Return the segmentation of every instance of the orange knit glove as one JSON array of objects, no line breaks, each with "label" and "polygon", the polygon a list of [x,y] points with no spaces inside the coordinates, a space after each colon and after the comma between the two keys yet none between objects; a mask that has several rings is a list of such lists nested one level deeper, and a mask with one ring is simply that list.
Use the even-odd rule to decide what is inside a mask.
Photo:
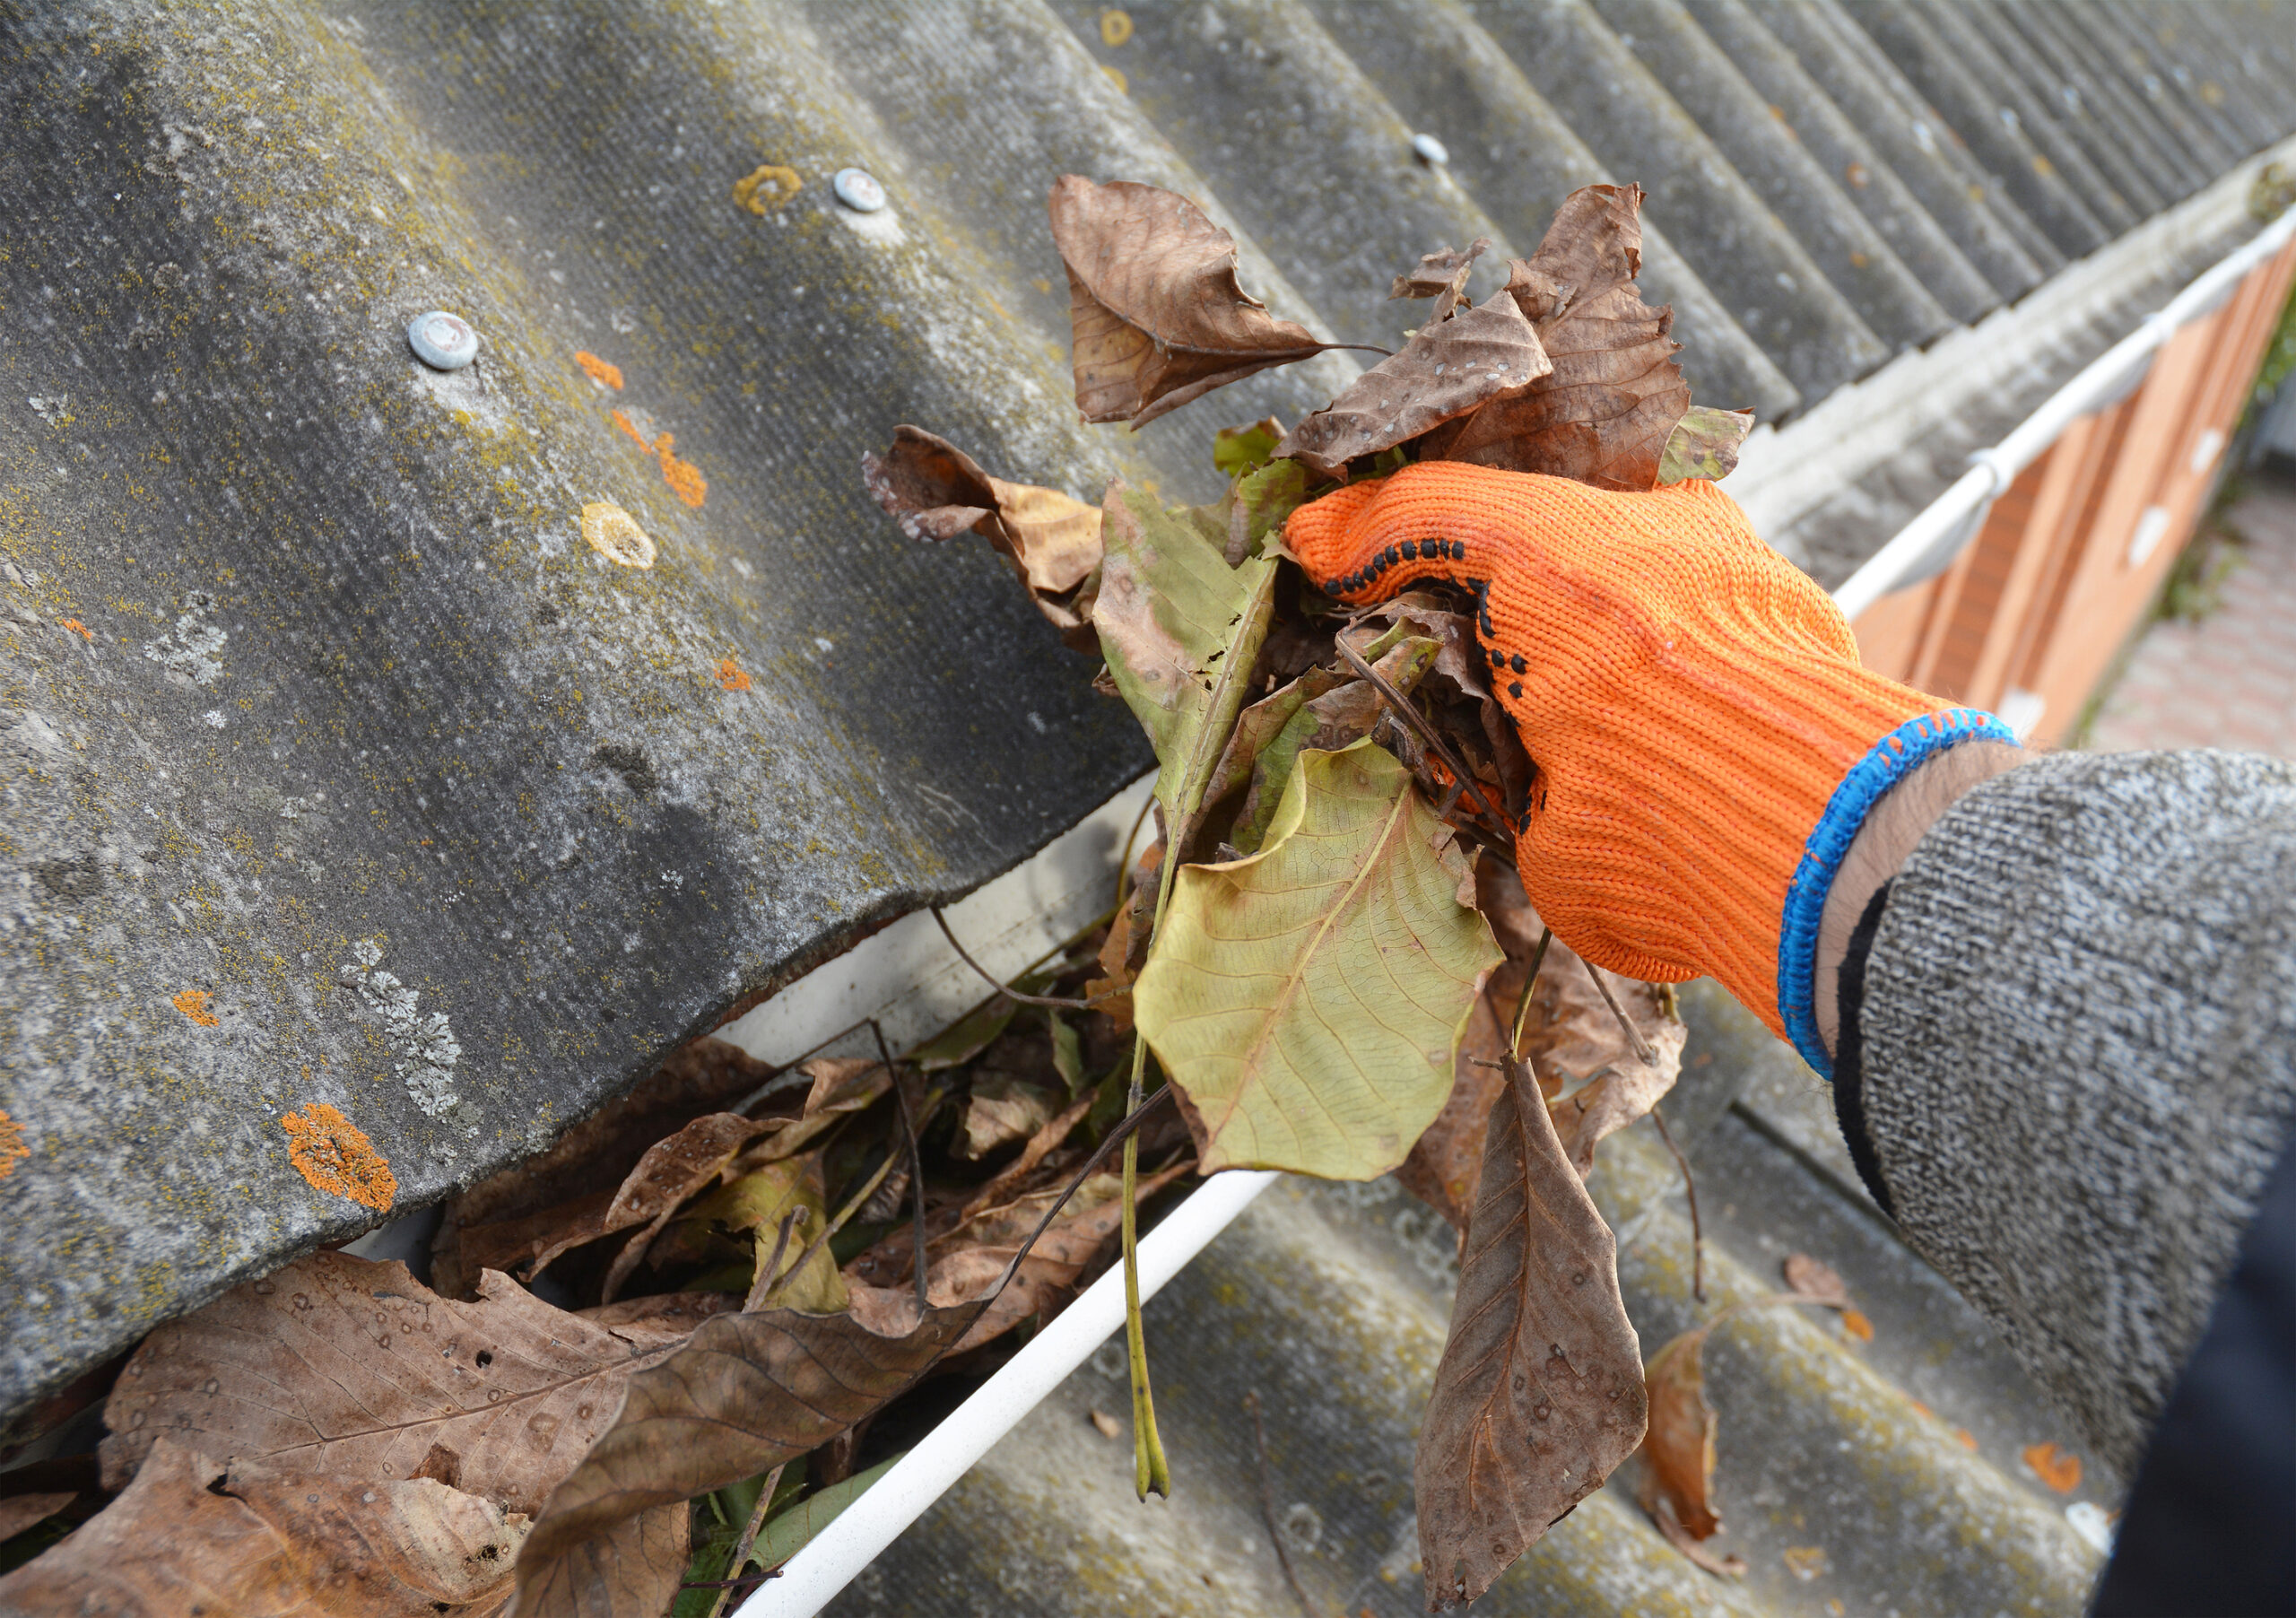
[{"label": "orange knit glove", "polygon": [[1646,493],[1606,492],[1568,480],[1452,463],[1424,463],[1344,489],[1298,509],[1285,526],[1284,543],[1319,586],[1350,604],[1377,600],[1427,578],[1473,587],[1492,685],[1539,770],[1518,839],[1518,866],[1528,896],[1556,935],[1590,961],[1642,980],[1674,981],[1709,973],[1825,1073],[1831,1067],[1810,1013],[1816,926],[1833,874],[1870,805],[1920,758],[1972,735],[2014,738],[1991,716],[1949,706],[1863,668],[1850,627],[1823,589],[1754,535],[1736,503],[1709,483],[1696,480]]}]

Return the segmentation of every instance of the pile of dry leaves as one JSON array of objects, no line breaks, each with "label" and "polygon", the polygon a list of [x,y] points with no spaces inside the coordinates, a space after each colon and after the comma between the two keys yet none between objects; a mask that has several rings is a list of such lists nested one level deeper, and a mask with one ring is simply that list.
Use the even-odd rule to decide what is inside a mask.
[{"label": "pile of dry leaves", "polygon": [[[1218,432],[1211,450],[1231,486],[1213,506],[1176,510],[1119,482],[1100,507],[991,476],[945,440],[907,426],[865,472],[877,500],[918,537],[983,535],[1071,643],[1096,650],[1157,751],[1156,822],[1103,923],[919,1048],[773,1069],[707,1040],[544,1155],[476,1187],[448,1207],[427,1288],[401,1266],[320,1252],[151,1335],[109,1391],[100,1456],[22,1470],[0,1506],[0,1607],[139,1612],[321,1609],[335,1613],[715,1614],[787,1555],[942,1406],[920,1381],[982,1374],[1105,1266],[1132,1258],[1136,1207],[1220,1168],[1262,1165],[1343,1179],[1396,1172],[1462,1231],[1459,1300],[1420,1443],[1417,1507],[1431,1606],[1471,1599],[1641,1444],[1655,1395],[1693,1458],[1659,1474],[1682,1534],[1705,1533],[1693,1344],[1648,1384],[1619,1297],[1612,1237],[1581,1185],[1600,1139],[1649,1112],[1677,1074],[1684,1034],[1666,989],[1599,974],[1546,935],[1512,874],[1511,843],[1534,768],[1484,682],[1473,597],[1434,587],[1355,613],[1316,592],[1280,546],[1289,512],[1348,477],[1429,457],[1556,473],[1618,490],[1727,471],[1747,419],[1691,407],[1662,312],[1637,294],[1639,191],[1600,186],[1572,196],[1539,249],[1483,304],[1462,297],[1481,244],[1426,257],[1393,291],[1432,302],[1405,345],[1290,432],[1273,421]],[[1236,378],[1326,347],[1241,291],[1231,239],[1170,192],[1066,178],[1054,189],[1053,231],[1074,289],[1076,395],[1089,420],[1144,422]],[[1135,1312],[1131,1335],[1138,1484],[1166,1487]]]},{"label": "pile of dry leaves", "polygon": [[[1273,420],[1217,432],[1211,455],[1231,486],[1213,505],[1176,509],[1118,481],[1097,509],[1057,491],[995,479],[956,446],[910,426],[863,467],[871,492],[917,538],[986,537],[1071,644],[1105,657],[1104,686],[1126,701],[1155,746],[1157,839],[1111,935],[1103,994],[1118,996],[1135,1024],[1134,1107],[1152,1072],[1168,1080],[1205,1171],[1247,1165],[1352,1179],[1396,1171],[1462,1231],[1461,1287],[1416,1461],[1418,1519],[1431,1606],[1471,1600],[1643,1441],[1647,1398],[1637,1341],[1620,1302],[1612,1237],[1582,1187],[1599,1139],[1649,1112],[1677,1074],[1684,1032],[1665,988],[1610,979],[1553,943],[1523,899],[1511,853],[1535,767],[1488,686],[1474,594],[1434,585],[1355,611],[1315,589],[1282,546],[1283,524],[1298,506],[1346,482],[1421,460],[1457,460],[1631,491],[1729,471],[1750,417],[1692,406],[1665,312],[1639,296],[1639,190],[1604,185],[1570,196],[1538,249],[1481,304],[1464,296],[1483,242],[1426,256],[1389,294],[1431,300],[1406,344],[1291,431]],[[1144,422],[1228,382],[1326,347],[1242,291],[1232,239],[1184,198],[1156,187],[1069,177],[1054,186],[1050,222],[1070,278],[1076,399],[1088,421]],[[1130,1329],[1139,1486],[1164,1483],[1136,1318]]]}]

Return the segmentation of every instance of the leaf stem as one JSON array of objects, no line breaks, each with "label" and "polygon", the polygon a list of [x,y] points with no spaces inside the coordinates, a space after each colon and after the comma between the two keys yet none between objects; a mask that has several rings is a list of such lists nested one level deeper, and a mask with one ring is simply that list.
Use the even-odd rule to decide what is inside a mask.
[{"label": "leaf stem", "polygon": [[737,1543],[734,1556],[726,1570],[730,1575],[709,1610],[708,1618],[719,1618],[735,1587],[747,1581],[741,1577],[744,1569],[751,1559],[757,1537],[766,1519],[780,1479],[787,1465],[786,1461],[772,1468],[766,1475],[754,1509]]},{"label": "leaf stem", "polygon": [[952,932],[939,906],[927,907],[947,940],[963,962],[1005,997],[1021,1004],[1059,1009],[1085,1010],[1116,996],[1112,993],[1084,999],[1032,995],[1011,987],[991,974],[967,952]]},{"label": "leaf stem", "polygon": [[930,1306],[927,1292],[925,1181],[918,1133],[900,1077],[877,1019],[871,1018],[869,1025],[882,1059],[889,1074],[907,1144],[916,1211],[913,1226],[915,1285],[921,1319]]},{"label": "leaf stem", "polygon": [[1335,638],[1335,648],[1358,676],[1369,682],[1394,711],[1410,726],[1424,743],[1435,748],[1456,779],[1468,787],[1511,851],[1515,839],[1504,817],[1449,744],[1377,669],[1341,639]]},{"label": "leaf stem", "polygon": [[1667,1149],[1674,1157],[1683,1178],[1692,1228],[1693,1252],[1693,1298],[1700,1302],[1705,1301],[1702,1266],[1702,1232],[1693,1176],[1685,1156],[1676,1144],[1660,1109],[1655,1102],[1650,1114]]},{"label": "leaf stem", "polygon": [[1582,964],[1640,1060],[1647,1066],[1656,1066],[1658,1060],[1657,1053],[1627,1014],[1606,981],[1605,972],[1582,957]]},{"label": "leaf stem", "polygon": [[1533,954],[1521,993],[1509,1048],[1509,1055],[1518,1055],[1526,1020],[1533,989],[1552,940],[1552,928],[1544,927]]}]

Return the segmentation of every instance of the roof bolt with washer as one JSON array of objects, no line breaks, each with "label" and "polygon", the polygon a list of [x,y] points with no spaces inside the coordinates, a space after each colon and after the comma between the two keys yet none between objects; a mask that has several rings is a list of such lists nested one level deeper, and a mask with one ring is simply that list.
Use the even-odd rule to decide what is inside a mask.
[{"label": "roof bolt with washer", "polygon": [[1411,143],[1412,149],[1416,157],[1427,165],[1439,167],[1448,165],[1448,147],[1433,134],[1422,133],[1414,135]]},{"label": "roof bolt with washer", "polygon": [[448,311],[433,309],[418,317],[407,326],[407,339],[415,355],[425,364],[437,370],[451,372],[465,368],[476,358],[479,339],[474,328],[461,318]]},{"label": "roof bolt with washer", "polygon": [[832,189],[839,201],[854,211],[865,213],[882,211],[887,205],[887,197],[883,185],[865,169],[848,167],[837,171],[832,178]]}]

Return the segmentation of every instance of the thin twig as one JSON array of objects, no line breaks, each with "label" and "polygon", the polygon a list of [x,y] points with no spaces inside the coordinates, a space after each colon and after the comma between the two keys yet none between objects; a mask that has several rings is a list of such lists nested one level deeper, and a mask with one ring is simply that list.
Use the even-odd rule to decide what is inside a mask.
[{"label": "thin twig", "polygon": [[1600,969],[1582,958],[1582,965],[1630,1041],[1638,1057],[1645,1066],[1656,1066],[1658,1061],[1657,1054],[1635,1026],[1615,996]]},{"label": "thin twig", "polygon": [[766,1475],[753,1511],[738,1541],[726,1571],[735,1577],[726,1580],[706,1618],[719,1618],[737,1583],[745,1582],[741,1576],[752,1555],[757,1536],[762,1527],[779,1481],[787,1463],[778,1465]]},{"label": "thin twig", "polygon": [[1424,742],[1435,748],[1457,780],[1465,782],[1510,850],[1515,838],[1505,819],[1483,788],[1483,784],[1466,768],[1457,753],[1424,717],[1369,662],[1341,639],[1335,638],[1335,648],[1358,675],[1370,683],[1396,713],[1405,721]]},{"label": "thin twig", "polygon": [[1286,1583],[1305,1618],[1321,1618],[1299,1579],[1285,1545],[1275,1517],[1260,1402],[1256,1389],[1246,1394],[1244,1404],[1251,1414],[1258,1477],[1261,1513]]},{"label": "thin twig", "polygon": [[1141,829],[1156,805],[1156,796],[1152,789],[1147,795],[1129,831],[1124,846],[1118,873],[1114,906],[1115,910],[1121,910],[1125,906],[1130,883],[1135,849]]},{"label": "thin twig", "polygon": [[744,1299],[744,1312],[750,1312],[761,1306],[780,1275],[780,1261],[787,1248],[795,1224],[804,1210],[793,1207],[782,1217],[776,1246],[766,1264],[760,1267]]},{"label": "thin twig", "polygon": [[1544,927],[1533,954],[1524,984],[1514,1023],[1512,1035],[1508,1048],[1509,1055],[1519,1055],[1519,1048],[1531,1000],[1532,992],[1553,937],[1551,927]]},{"label": "thin twig", "polygon": [[929,1307],[926,1267],[926,1257],[925,1184],[918,1135],[898,1069],[891,1057],[879,1022],[873,1017],[869,1024],[880,1054],[889,1072],[909,1149],[916,1211],[914,1222],[914,1257],[915,1283],[921,1318]]},{"label": "thin twig", "polygon": [[[871,1176],[847,1201],[820,1235],[810,1242],[787,1273],[791,1275],[801,1273],[807,1263],[839,1232],[888,1176],[900,1154],[889,1149],[883,1162]],[[947,1092],[936,1091],[929,1095],[923,1109],[925,1120],[930,1120]],[[768,1295],[779,1285],[778,1279],[768,1290]],[[898,1087],[898,1077],[888,1073],[892,1083]]]},{"label": "thin twig", "polygon": [[1674,1156],[1683,1179],[1691,1219],[1693,1248],[1693,1298],[1701,1303],[1705,1300],[1702,1266],[1702,1231],[1693,1176],[1685,1156],[1676,1144],[1661,1109],[1654,1103],[1650,1114],[1667,1149]]},{"label": "thin twig", "polygon": [[1021,1004],[1063,1009],[1088,1009],[1117,996],[1110,994],[1083,999],[1031,995],[1011,987],[991,974],[970,954],[957,939],[938,906],[929,907],[934,918],[959,957],[979,976],[1006,997]]}]

